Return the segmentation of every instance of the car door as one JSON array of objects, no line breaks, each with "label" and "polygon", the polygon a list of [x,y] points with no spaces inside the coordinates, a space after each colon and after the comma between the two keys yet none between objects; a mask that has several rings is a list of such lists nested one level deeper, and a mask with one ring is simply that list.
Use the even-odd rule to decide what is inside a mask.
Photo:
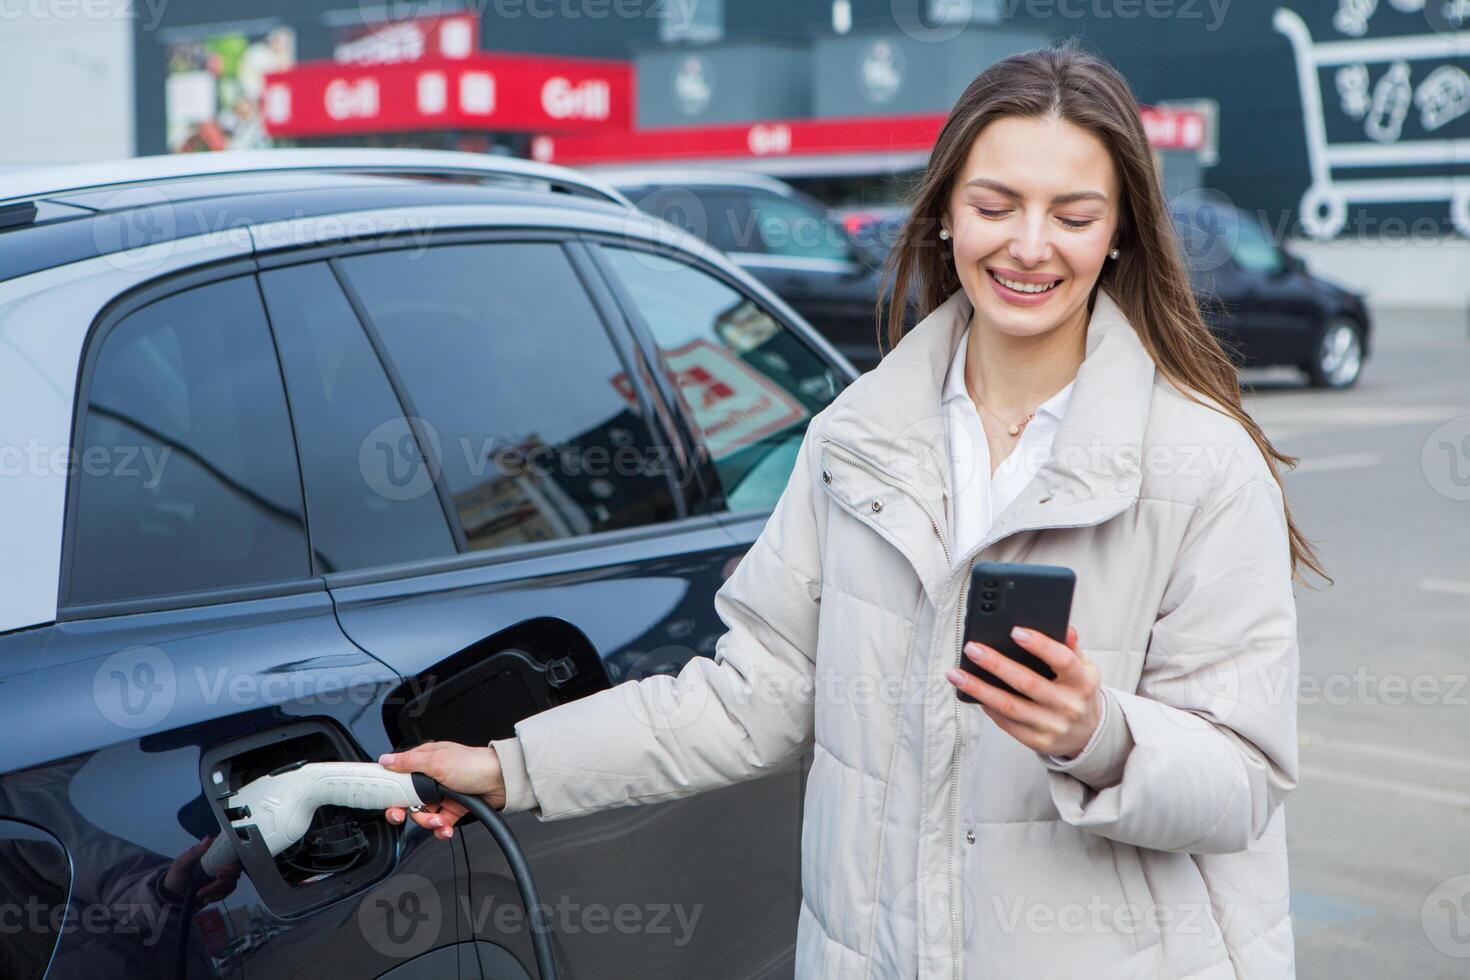
[{"label": "car door", "polygon": [[[736,563],[758,538],[789,479],[808,424],[850,381],[847,371],[824,358],[795,325],[784,322],[741,283],[716,267],[691,262],[687,257],[632,242],[600,239],[589,246],[646,356],[660,365],[669,397],[691,423],[707,493],[705,508],[719,518],[729,535],[728,563]],[[811,753],[800,762],[802,800]]]},{"label": "car door", "polygon": [[1233,358],[1244,367],[1296,361],[1316,320],[1313,301],[1292,273],[1281,252],[1252,217],[1227,204],[1210,202],[1175,215],[1194,286],[1208,322]]},{"label": "car door", "polygon": [[[415,438],[368,439],[363,478],[386,495],[435,499],[450,518],[457,556],[329,573],[327,582],[346,635],[409,678],[394,737],[400,746],[438,738],[477,744],[512,734],[515,721],[545,708],[655,671],[676,672],[691,656],[710,655],[722,630],[711,599],[732,569],[730,536],[715,517],[695,513],[703,489],[665,405],[650,395],[649,370],[622,333],[607,289],[578,250],[549,235],[483,233],[419,249],[376,249],[330,260],[388,371]],[[785,772],[685,800],[544,823],[525,813],[510,818],[552,912],[559,960],[569,976],[759,976],[790,969],[797,911],[799,771]],[[526,917],[502,853],[481,826],[463,832],[470,874],[467,900],[457,913],[477,944],[478,967],[489,978],[522,976],[532,961]]]},{"label": "car door", "polygon": [[1238,211],[1232,258],[1234,267],[1239,271],[1244,285],[1238,329],[1249,361],[1262,364],[1297,364],[1304,360],[1311,348],[1312,338],[1322,319],[1321,303],[1311,282],[1272,240],[1253,216]]},{"label": "car door", "polygon": [[251,264],[183,276],[122,298],[105,314],[89,338],[78,391],[57,623],[0,638],[0,709],[10,733],[0,777],[0,822],[38,829],[24,847],[0,846],[0,880],[5,902],[50,901],[55,908],[45,924],[59,934],[48,977],[199,977],[308,974],[378,976],[458,941],[454,920],[438,914],[384,928],[406,886],[425,907],[453,907],[459,885],[454,851],[424,836],[392,834],[377,814],[322,810],[301,844],[276,859],[240,841],[237,870],[217,881],[203,880],[198,859],[224,821],[221,791],[280,765],[303,759],[368,758],[388,745],[380,706],[401,678],[344,637],[314,562],[288,399]]}]

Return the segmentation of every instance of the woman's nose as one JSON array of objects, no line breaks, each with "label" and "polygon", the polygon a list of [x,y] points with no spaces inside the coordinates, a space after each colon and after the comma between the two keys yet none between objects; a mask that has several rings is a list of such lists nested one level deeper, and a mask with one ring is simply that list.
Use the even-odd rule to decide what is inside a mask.
[{"label": "woman's nose", "polygon": [[1009,253],[1015,261],[1025,266],[1038,265],[1051,257],[1051,246],[1044,226],[1037,222],[1027,222],[1010,241]]}]

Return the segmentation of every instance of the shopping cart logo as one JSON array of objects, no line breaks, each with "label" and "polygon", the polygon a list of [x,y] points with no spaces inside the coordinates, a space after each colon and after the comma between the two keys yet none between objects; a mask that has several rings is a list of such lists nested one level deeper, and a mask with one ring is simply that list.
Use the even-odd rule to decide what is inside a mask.
[{"label": "shopping cart logo", "polygon": [[[1470,22],[1470,0],[1436,0],[1435,18],[1454,28],[1430,34],[1370,38],[1362,37],[1375,4],[1343,0],[1333,25],[1353,40],[1314,41],[1302,17],[1288,8],[1275,9],[1273,28],[1287,37],[1293,49],[1302,104],[1311,182],[1300,201],[1300,221],[1308,236],[1329,240],[1345,227],[1349,204],[1448,203],[1454,227],[1462,236],[1470,237],[1470,177],[1464,173],[1464,161],[1470,158],[1470,139],[1445,134],[1462,127],[1452,125],[1470,114],[1470,76],[1463,66],[1463,52],[1470,48],[1470,30],[1459,30]],[[1344,141],[1329,140],[1321,72],[1334,69],[1332,76],[1338,106],[1346,118],[1361,126],[1362,140]],[[1359,178],[1340,176],[1341,171],[1416,168],[1416,176]],[[1428,11],[1423,0],[1392,0],[1396,9]],[[1415,138],[1403,138],[1411,121]],[[1442,167],[1445,173],[1435,176],[1433,168]]]}]

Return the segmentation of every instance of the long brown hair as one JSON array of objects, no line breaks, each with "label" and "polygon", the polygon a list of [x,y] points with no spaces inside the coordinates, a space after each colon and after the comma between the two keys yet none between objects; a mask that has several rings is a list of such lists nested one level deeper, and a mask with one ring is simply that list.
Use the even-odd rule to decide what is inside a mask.
[{"label": "long brown hair", "polygon": [[[1160,373],[1186,396],[1205,405],[1201,395],[1243,426],[1259,448],[1280,485],[1280,466],[1294,467],[1296,459],[1277,451],[1241,404],[1238,376],[1229,358],[1203,320],[1186,271],[1134,95],[1125,79],[1109,63],[1070,40],[1010,56],[992,65],[973,80],[952,108],[939,134],[910,211],[884,269],[884,292],[892,290],[887,302],[887,349],[899,343],[909,311],[921,318],[942,304],[961,285],[948,250],[935,247],[935,237],[953,185],[980,130],[997,117],[1059,117],[1096,135],[1109,150],[1122,190],[1117,233],[1118,259],[1105,264],[1096,285],[1107,290],[1134,327]],[[1296,525],[1286,507],[1293,574],[1304,566],[1330,582],[1313,548]],[[880,349],[883,345],[883,304],[876,313]]]}]

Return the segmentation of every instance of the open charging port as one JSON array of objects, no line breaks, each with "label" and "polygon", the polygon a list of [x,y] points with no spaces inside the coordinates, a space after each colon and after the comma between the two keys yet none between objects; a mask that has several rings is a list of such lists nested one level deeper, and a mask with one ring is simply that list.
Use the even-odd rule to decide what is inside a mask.
[{"label": "open charging port", "polygon": [[394,842],[391,827],[378,815],[331,805],[319,807],[305,836],[274,858],[250,825],[234,828],[232,821],[248,814],[227,805],[229,795],[257,778],[312,762],[365,761],[350,739],[328,721],[311,718],[211,747],[201,758],[201,774],[207,798],[223,833],[230,836],[237,856],[266,905],[278,916],[291,917],[322,906],[387,876],[394,862]]}]

